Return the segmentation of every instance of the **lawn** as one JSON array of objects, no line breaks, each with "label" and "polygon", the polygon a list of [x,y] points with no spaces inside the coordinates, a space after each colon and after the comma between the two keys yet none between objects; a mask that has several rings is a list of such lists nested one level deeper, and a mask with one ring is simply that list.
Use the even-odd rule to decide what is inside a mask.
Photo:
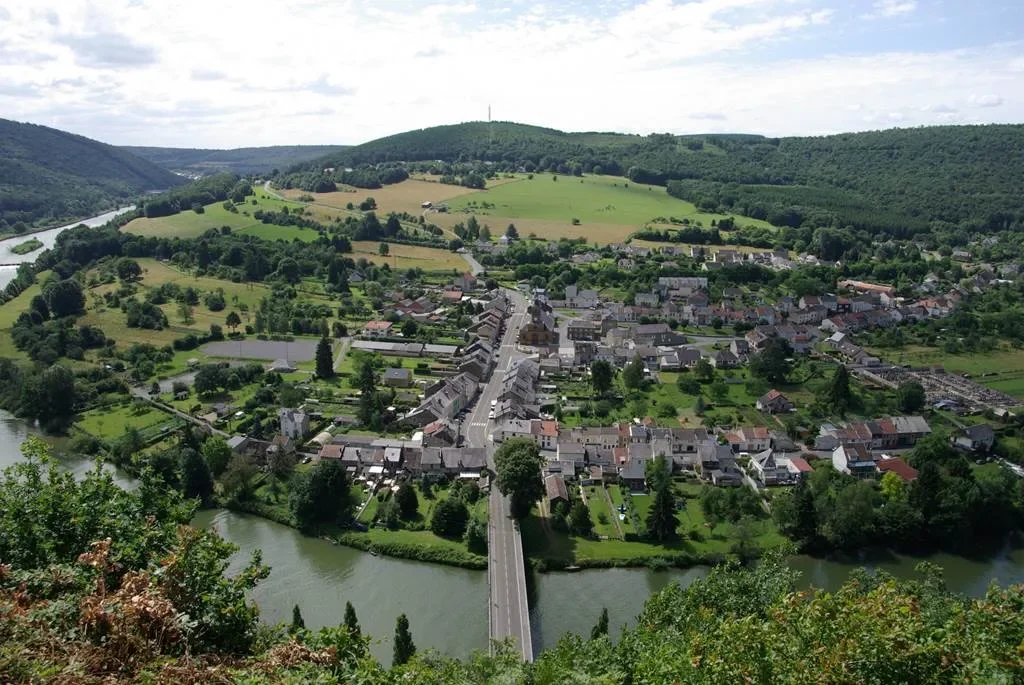
[{"label": "lawn", "polygon": [[[727,554],[733,544],[735,525],[723,522],[710,531],[700,510],[699,495],[704,485],[692,483],[676,486],[677,494],[683,496],[686,506],[678,512],[680,539],[666,544],[610,539],[602,540],[578,538],[553,531],[535,510],[521,525],[525,547],[529,556],[556,559],[566,563],[578,563],[632,560],[688,554],[698,557]],[[758,543],[763,550],[778,547],[786,542],[769,518],[753,523]],[[633,501],[642,522],[652,499],[652,495],[634,495]],[[611,485],[607,488],[616,507],[622,502],[618,486]],[[623,524],[628,533],[630,527],[627,519]]]},{"label": "lawn", "polygon": [[174,419],[167,414],[147,404],[125,404],[100,409],[96,409],[83,413],[77,423],[78,427],[96,437],[103,439],[117,438],[123,435],[130,428],[134,428],[144,433],[163,424],[175,423]]},{"label": "lawn", "polygon": [[364,258],[379,265],[388,264],[394,269],[420,268],[426,271],[447,271],[456,270],[461,272],[468,270],[468,263],[460,254],[444,249],[389,243],[389,255],[385,257],[378,254],[379,241],[354,241],[352,244],[353,252],[351,256],[355,259]]},{"label": "lawn", "polygon": [[[595,533],[599,536],[610,538],[620,538],[619,533],[614,521],[619,513],[610,509],[602,486],[586,486],[587,500],[588,506]],[[607,523],[601,523],[600,518],[601,513],[605,515]]]}]

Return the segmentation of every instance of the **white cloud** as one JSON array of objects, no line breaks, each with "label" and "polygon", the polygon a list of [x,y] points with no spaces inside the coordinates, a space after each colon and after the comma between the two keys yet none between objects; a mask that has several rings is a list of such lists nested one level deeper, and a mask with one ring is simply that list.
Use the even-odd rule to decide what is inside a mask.
[{"label": "white cloud", "polygon": [[[973,50],[780,57],[783,48],[804,38],[831,39],[840,35],[823,0],[649,0],[629,5],[610,4],[607,16],[550,4],[507,3],[501,8],[455,0],[427,3],[416,0],[339,1],[287,0],[256,6],[244,0],[178,0],[174,4],[144,0],[36,0],[32,3],[9,3],[11,20],[0,22],[0,115],[63,128],[115,143],[209,147],[311,143],[356,143],[403,130],[484,118],[490,104],[495,118],[576,130],[705,132],[726,130],[774,135],[824,133],[889,125],[944,123],[994,113],[1011,120],[1024,118],[1024,101],[1010,96],[995,110],[993,93],[1024,93],[1019,44],[994,45]],[[952,103],[974,114],[947,111],[938,103]]]},{"label": "white cloud", "polygon": [[997,107],[1001,106],[1004,102],[1003,98],[996,94],[971,94],[967,100],[968,104],[972,106],[986,108]]},{"label": "white cloud", "polygon": [[874,3],[870,13],[863,15],[864,19],[874,19],[895,17],[910,14],[917,8],[917,0],[879,0]]}]

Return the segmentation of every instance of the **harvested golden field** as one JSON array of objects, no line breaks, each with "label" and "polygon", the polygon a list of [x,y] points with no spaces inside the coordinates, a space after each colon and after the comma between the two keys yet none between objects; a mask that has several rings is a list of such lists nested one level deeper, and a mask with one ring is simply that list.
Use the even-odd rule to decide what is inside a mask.
[{"label": "harvested golden field", "polygon": [[462,272],[468,270],[468,262],[459,254],[446,250],[435,248],[389,243],[389,255],[385,257],[378,254],[379,242],[375,241],[354,241],[352,259],[364,258],[379,265],[386,263],[393,269],[421,268],[425,271],[448,271],[455,270]]},{"label": "harvested golden field", "polygon": [[[393,211],[419,215],[423,211],[421,205],[423,201],[441,202],[457,197],[476,192],[472,189],[426,181],[410,179],[400,183],[377,189],[359,189],[349,188],[329,193],[310,193],[295,189],[278,191],[284,196],[290,199],[296,199],[303,195],[311,195],[316,203],[344,209],[350,201],[355,207],[369,196],[376,200],[378,215]],[[439,216],[432,213],[431,217]]]}]

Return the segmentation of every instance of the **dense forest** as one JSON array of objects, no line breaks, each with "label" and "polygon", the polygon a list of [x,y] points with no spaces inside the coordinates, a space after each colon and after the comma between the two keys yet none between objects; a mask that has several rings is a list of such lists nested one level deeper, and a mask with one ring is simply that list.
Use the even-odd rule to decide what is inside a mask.
[{"label": "dense forest", "polygon": [[404,161],[489,162],[497,170],[514,170],[622,174],[639,183],[667,185],[670,193],[708,210],[739,213],[769,220],[776,225],[851,228],[900,238],[930,230],[966,229],[983,231],[1024,228],[1024,154],[1024,125],[949,126],[865,132],[819,137],[767,138],[749,135],[636,136],[607,133],[569,133],[511,123],[473,122],[407,132],[358,145],[293,170],[297,171]]},{"label": "dense forest", "polygon": [[284,169],[306,161],[339,153],[345,146],[298,145],[294,146],[275,146],[228,149],[206,149],[122,146],[122,149],[169,170],[192,176],[205,175],[226,172],[242,175],[271,173],[276,169]]},{"label": "dense forest", "polygon": [[184,183],[185,179],[125,150],[83,137],[47,127],[0,119],[0,232],[20,232],[39,225],[49,225],[95,214],[132,201],[144,191],[161,190]]},{"label": "dense forest", "polygon": [[632,627],[613,644],[606,621],[598,618],[589,636],[568,635],[527,665],[507,646],[459,660],[416,648],[416,637],[431,628],[397,616],[392,664],[380,664],[368,651],[373,636],[363,635],[356,612],[375,609],[354,597],[335,626],[308,630],[297,605],[291,625],[263,625],[248,592],[272,573],[256,552],[233,576],[226,575],[234,548],[212,532],[188,527],[194,504],[212,491],[207,442],[194,441],[160,468],[179,479],[179,489],[166,488],[165,473],[146,468],[135,491],[121,490],[99,466],[80,480],[45,459],[46,446],[34,438],[23,447],[29,459],[6,470],[0,482],[0,672],[5,682],[60,682],[433,683],[650,683],[817,682],[878,683],[1019,682],[1024,672],[1019,646],[1024,629],[1024,587],[991,587],[982,599],[972,600],[948,592],[937,567],[923,563],[916,578],[905,580],[859,570],[836,592],[797,592],[796,576],[779,557],[768,557],[752,568],[723,564],[685,589],[674,583],[650,598]]}]

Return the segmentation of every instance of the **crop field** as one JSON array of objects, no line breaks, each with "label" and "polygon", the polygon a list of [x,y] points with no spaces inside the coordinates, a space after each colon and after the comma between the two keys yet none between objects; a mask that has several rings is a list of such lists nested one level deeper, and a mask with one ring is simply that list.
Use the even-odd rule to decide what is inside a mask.
[{"label": "crop field", "polygon": [[[136,219],[125,226],[123,230],[140,235],[160,237],[179,237],[186,238],[197,237],[209,229],[229,226],[233,231],[248,232],[270,227],[253,218],[252,214],[258,209],[279,211],[282,207],[293,209],[305,206],[301,203],[283,201],[267,195],[262,188],[257,188],[255,196],[248,197],[246,205],[239,205],[237,213],[226,211],[221,202],[206,205],[204,214],[197,214],[191,210],[182,211],[175,215],[165,217]],[[306,207],[313,217],[321,221],[329,221],[340,214],[329,209],[313,207]],[[257,205],[251,204],[251,199],[256,199]],[[280,230],[287,230],[293,227],[284,228],[276,227]]]},{"label": "crop field", "polygon": [[[348,188],[328,193],[309,193],[295,189],[278,191],[291,200],[307,194],[312,195],[315,203],[343,209],[350,203],[356,206],[368,197],[373,197],[378,207],[377,213],[382,215],[392,211],[399,212],[403,211],[416,215],[422,213],[421,203],[425,201],[438,202],[450,202],[454,198],[478,192],[468,188],[428,181],[410,179],[403,182],[377,189],[364,189]],[[439,215],[431,214],[433,218]]]},{"label": "crop field", "polygon": [[425,271],[449,271],[453,269],[463,272],[469,268],[465,259],[457,253],[442,249],[418,246],[389,243],[389,255],[385,257],[378,254],[379,243],[375,241],[353,241],[352,259],[364,258],[379,265],[386,263],[393,269],[421,268]]}]

